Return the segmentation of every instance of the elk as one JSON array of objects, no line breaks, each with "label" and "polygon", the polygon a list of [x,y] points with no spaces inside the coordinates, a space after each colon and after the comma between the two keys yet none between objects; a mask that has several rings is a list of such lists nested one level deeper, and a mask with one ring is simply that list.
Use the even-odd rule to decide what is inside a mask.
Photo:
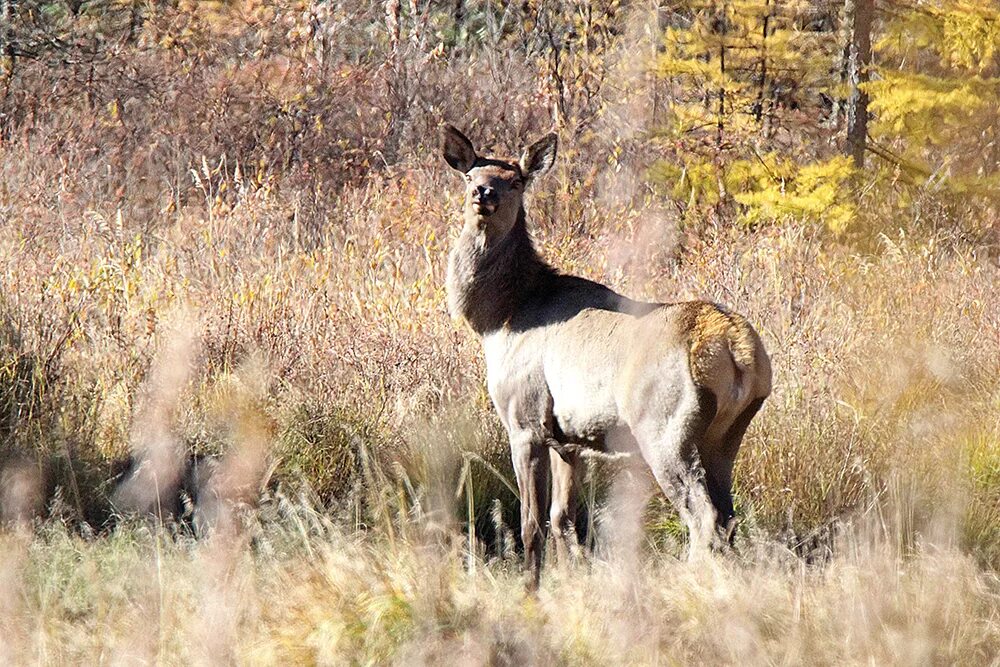
[{"label": "elk", "polygon": [[[464,225],[449,256],[447,287],[449,310],[480,335],[486,361],[488,393],[508,434],[521,507],[521,531],[528,590],[538,589],[546,530],[551,526],[558,550],[572,531],[576,469],[585,448],[637,452],[680,515],[689,532],[689,557],[730,542],[736,522],[731,492],[733,465],[745,431],[771,390],[771,365],[757,333],[745,318],[710,302],[650,303],[635,302],[594,281],[560,273],[540,258],[528,230],[523,198],[526,187],[554,164],[558,137],[551,133],[526,148],[518,161],[479,157],[471,141],[452,125],[444,126],[441,149],[447,163],[465,176]],[[549,526],[542,514],[549,507]]]}]

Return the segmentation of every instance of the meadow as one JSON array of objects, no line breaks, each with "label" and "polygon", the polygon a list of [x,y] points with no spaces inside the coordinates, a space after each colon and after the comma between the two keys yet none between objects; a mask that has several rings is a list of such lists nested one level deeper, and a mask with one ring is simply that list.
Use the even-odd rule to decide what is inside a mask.
[{"label": "meadow", "polygon": [[[982,132],[942,111],[933,121],[959,139],[918,141],[873,122],[872,135],[906,160],[871,156],[863,170],[840,166],[836,123],[817,123],[808,89],[793,107],[776,84],[768,123],[751,126],[737,105],[704,136],[684,125],[705,96],[663,62],[662,39],[701,11],[676,2],[655,12],[633,3],[346,3],[246,2],[12,3],[0,85],[0,662],[48,664],[423,664],[798,664],[997,664],[1000,645],[1000,243],[998,228],[996,106]],[[528,194],[528,220],[541,253],[553,265],[645,300],[716,300],[746,315],[761,334],[774,366],[774,391],[749,430],[735,470],[738,552],[688,564],[677,516],[646,479],[615,461],[591,461],[583,487],[580,552],[568,563],[549,562],[538,597],[525,596],[519,569],[516,490],[504,435],[486,393],[480,346],[473,333],[448,315],[443,291],[447,252],[460,227],[462,184],[440,157],[438,128],[451,121],[489,150],[508,157],[551,128],[561,136],[556,166]],[[979,80],[996,82],[1000,50],[986,51]],[[873,87],[873,118],[892,116]],[[913,165],[917,155],[938,166],[928,174]],[[838,34],[800,29],[810,41]],[[779,187],[745,166],[759,163]]]}]

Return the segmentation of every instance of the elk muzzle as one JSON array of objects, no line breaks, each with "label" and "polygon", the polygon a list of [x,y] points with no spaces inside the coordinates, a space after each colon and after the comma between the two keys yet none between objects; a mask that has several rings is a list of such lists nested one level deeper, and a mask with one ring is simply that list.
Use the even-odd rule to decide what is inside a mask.
[{"label": "elk muzzle", "polygon": [[487,186],[477,186],[472,195],[472,208],[474,212],[481,216],[488,216],[495,212],[498,206],[499,200],[497,192],[494,188]]}]

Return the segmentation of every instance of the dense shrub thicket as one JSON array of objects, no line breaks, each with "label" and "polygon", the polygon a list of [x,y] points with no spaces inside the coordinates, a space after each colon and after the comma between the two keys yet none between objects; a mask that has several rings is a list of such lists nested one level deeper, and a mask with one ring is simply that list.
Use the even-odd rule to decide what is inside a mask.
[{"label": "dense shrub thicket", "polygon": [[[359,523],[398,520],[442,493],[480,538],[516,521],[505,444],[483,388],[477,342],[447,317],[442,290],[445,255],[457,225],[459,189],[437,156],[437,128],[443,119],[459,124],[488,151],[511,155],[536,134],[556,127],[561,141],[557,168],[532,192],[529,216],[542,251],[554,264],[647,299],[709,298],[744,311],[761,331],[776,365],[776,391],[750,432],[736,475],[739,510],[748,526],[801,537],[891,498],[907,506],[906,530],[919,532],[947,506],[962,520],[965,542],[987,561],[998,559],[1000,308],[997,303],[997,16],[987,2],[901,4],[875,14],[869,159],[861,170],[844,157],[843,11],[839,3],[723,2],[718,13],[698,3],[533,2],[48,2],[6,1],[0,90],[0,466],[10,478],[42,479],[30,504],[104,526],[130,455],[168,451],[174,481],[190,478],[190,461],[236,453],[252,459],[246,484],[302,485]],[[650,525],[660,525],[665,507],[651,508]]]}]

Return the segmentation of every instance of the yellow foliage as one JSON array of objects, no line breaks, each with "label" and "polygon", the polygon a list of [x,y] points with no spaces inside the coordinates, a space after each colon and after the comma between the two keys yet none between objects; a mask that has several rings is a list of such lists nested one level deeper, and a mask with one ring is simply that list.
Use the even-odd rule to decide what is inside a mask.
[{"label": "yellow foliage", "polygon": [[834,233],[844,232],[856,211],[847,198],[843,187],[853,171],[850,159],[844,156],[800,166],[790,159],[771,154],[751,160],[736,160],[722,167],[707,161],[693,161],[682,166],[662,161],[655,164],[650,174],[652,180],[666,184],[672,197],[694,204],[716,205],[723,194],[730,195],[740,206],[740,221],[747,225],[793,217],[822,223]]},{"label": "yellow foliage", "polygon": [[967,127],[971,118],[981,110],[995,111],[1000,101],[1000,80],[979,78],[947,79],[918,74],[895,72],[883,72],[878,79],[865,86],[871,98],[870,109],[876,116],[874,131],[901,134],[916,143],[928,142],[937,143],[948,141],[957,128]]},{"label": "yellow foliage", "polygon": [[842,186],[852,174],[853,170],[850,158],[843,156],[837,156],[832,159],[802,166],[797,169],[789,162],[785,162],[783,172],[791,174],[780,179],[769,173],[766,179],[760,178],[759,170],[751,170],[756,177],[751,189],[734,195],[735,200],[743,205],[742,219],[748,223],[779,219],[790,216],[821,222],[834,233],[841,233],[847,228],[855,212],[853,204],[844,197]]},{"label": "yellow foliage", "polygon": [[929,50],[935,53],[941,64],[946,67],[967,69],[976,72],[983,72],[995,64],[993,59],[1000,49],[1000,11],[993,0],[938,0],[928,6],[916,11],[895,13],[876,44],[877,50],[911,60],[918,52]]}]

